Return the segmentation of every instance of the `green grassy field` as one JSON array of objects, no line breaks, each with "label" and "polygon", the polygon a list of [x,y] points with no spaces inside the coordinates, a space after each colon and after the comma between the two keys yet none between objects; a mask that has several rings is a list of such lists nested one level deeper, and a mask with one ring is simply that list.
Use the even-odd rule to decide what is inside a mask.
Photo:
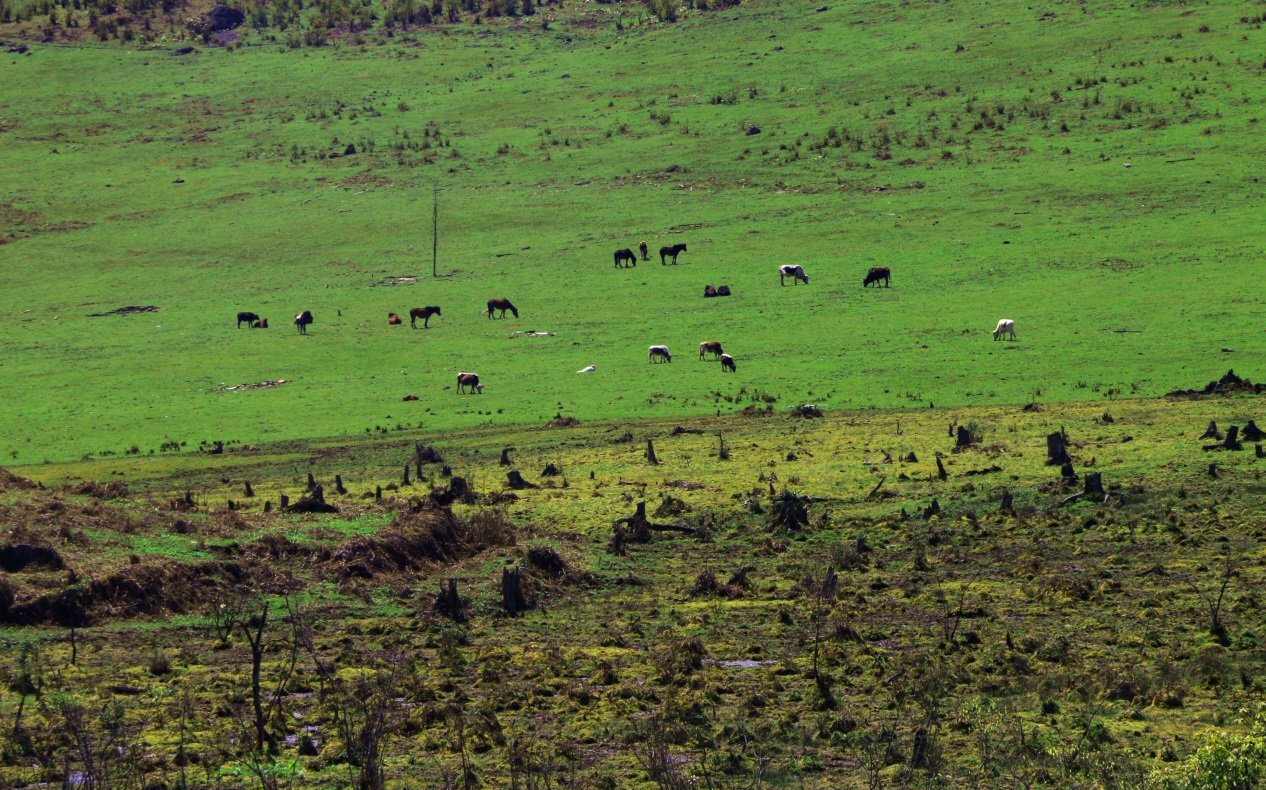
[{"label": "green grassy field", "polygon": [[[788,4],[758,3],[667,24],[615,29],[616,6],[594,10],[587,26],[456,26],[372,45],[288,51],[247,36],[247,46],[186,56],[99,46],[43,46],[6,62],[0,125],[0,263],[4,268],[1,452],[13,464],[220,439],[245,442],[341,435],[405,425],[427,429],[538,423],[560,412],[586,420],[728,411],[741,388],[837,408],[1016,402],[1150,394],[1202,383],[1233,365],[1251,376],[1263,349],[1257,271],[1262,201],[1254,170],[1261,32],[1230,5],[1077,8],[1046,18],[1021,7],[841,5],[820,13]],[[679,266],[613,270],[613,249],[686,241]],[[385,326],[386,313],[429,303],[445,309],[428,332]],[[733,377],[694,358],[701,340],[720,339],[740,363]],[[431,187],[440,187],[440,279],[431,279]],[[483,302],[508,295],[523,311],[520,320],[487,321]],[[811,285],[779,288],[775,268],[785,261],[805,264]],[[454,394],[456,371],[478,370],[487,385],[482,398]],[[893,267],[891,290],[861,289],[869,265]],[[1018,321],[1017,343],[992,343],[988,332],[1003,315]],[[270,317],[269,332],[233,328],[240,308]],[[666,342],[677,355],[672,366],[647,366],[645,347]],[[308,337],[297,337],[288,319],[305,307],[317,315]],[[159,312],[96,318],[87,314],[147,303]],[[275,389],[224,392],[218,387],[285,378]],[[704,284],[731,284],[733,298],[703,301]],[[552,337],[509,337],[516,330],[551,331]],[[361,153],[326,159],[353,143]]]},{"label": "green grassy field", "polygon": [[[47,9],[0,30],[33,46],[0,59],[0,466],[0,556],[0,787],[652,788],[1029,787],[1249,787],[1266,779],[1260,599],[1264,577],[1261,445],[1219,450],[1204,429],[1266,421],[1260,397],[1158,398],[1222,375],[1263,376],[1259,107],[1264,96],[1261,19],[1239,5],[915,3],[800,4],[759,0],[658,23],[640,4],[566,2],[525,18],[481,18],[408,30],[332,31],[330,47],[293,46],[349,4],[283,5],[302,26],[243,31],[239,42],[173,57],[182,21],[131,2],[133,45],[89,43],[106,25],[45,30]],[[387,325],[386,314],[433,303],[444,309],[427,330]],[[738,362],[733,375],[696,358],[699,341],[719,339]],[[313,479],[337,514],[287,512]],[[504,572],[519,569],[530,609],[509,615]],[[615,270],[611,253],[646,239],[654,260]],[[1051,433],[1067,436],[1073,479],[1046,461]],[[521,316],[491,321],[482,310],[490,297],[510,297]],[[431,276],[432,190],[439,190],[439,276]],[[641,502],[661,530],[615,529]],[[779,286],[778,264],[804,264],[811,284]],[[479,371],[485,394],[457,395],[456,372]],[[860,287],[873,265],[892,267],[892,288]],[[268,331],[234,327],[239,309],[269,317]],[[999,317],[1017,320],[1016,342],[990,339]],[[677,266],[660,266],[656,249],[686,242]],[[670,345],[673,364],[647,364],[650,343]],[[452,579],[464,603],[448,608],[436,593]],[[433,445],[443,461],[414,466],[418,444]],[[301,308],[317,316],[306,337],[289,323]],[[827,409],[821,420],[787,413],[807,401]],[[731,298],[702,299],[704,284],[730,285]],[[1238,763],[1225,759],[1224,738],[1244,738]],[[469,482],[471,494],[449,501],[453,475]],[[74,13],[122,15],[90,0]],[[155,311],[91,316],[145,304]]]}]

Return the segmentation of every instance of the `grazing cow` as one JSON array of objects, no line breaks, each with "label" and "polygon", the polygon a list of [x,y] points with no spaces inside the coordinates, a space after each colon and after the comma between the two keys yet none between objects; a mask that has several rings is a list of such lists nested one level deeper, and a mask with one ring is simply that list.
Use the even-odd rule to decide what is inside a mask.
[{"label": "grazing cow", "polygon": [[268,318],[262,318],[257,321],[251,324],[251,328],[258,329],[265,329],[269,328]]},{"label": "grazing cow", "polygon": [[683,243],[660,247],[661,264],[666,266],[666,258],[671,257],[674,265],[676,264],[679,253],[687,251],[687,245]]},{"label": "grazing cow", "polygon": [[722,370],[725,371],[736,372],[736,364],[733,357],[728,354],[721,354],[720,359]]},{"label": "grazing cow", "polygon": [[637,258],[631,249],[625,248],[614,252],[614,264],[616,268],[623,268],[623,264],[627,262],[629,266],[636,267]]},{"label": "grazing cow", "polygon": [[507,299],[492,299],[487,302],[487,314],[490,319],[493,318],[493,311],[500,310],[499,318],[504,318],[506,310],[510,310],[516,318],[520,317],[518,311],[512,303]]},{"label": "grazing cow", "polygon": [[999,320],[993,332],[993,337],[995,341],[999,339],[1004,335],[1008,335],[1011,340],[1015,340],[1015,324],[1014,320],[1005,318]]},{"label": "grazing cow", "polygon": [[712,354],[715,358],[719,358],[724,353],[722,345],[719,341],[705,341],[700,343],[699,348],[699,357],[701,360],[705,358],[705,354]]},{"label": "grazing cow", "polygon": [[398,325],[402,324],[402,320],[398,314],[394,312],[389,312],[388,319],[387,321],[389,325]]},{"label": "grazing cow", "polygon": [[890,271],[889,267],[871,267],[863,280],[863,286],[866,287],[875,284],[878,288],[878,283],[882,280],[885,288],[890,286]]},{"label": "grazing cow", "polygon": [[472,392],[482,394],[482,386],[478,374],[471,372],[461,372],[457,374],[457,382],[459,394],[464,393],[467,388]]},{"label": "grazing cow", "polygon": [[248,327],[251,327],[254,323],[260,319],[260,316],[253,312],[245,311],[237,313],[237,328],[239,328],[243,322],[247,323]]},{"label": "grazing cow", "polygon": [[645,261],[649,260],[648,254],[649,250],[647,242],[643,240],[639,243],[638,248],[641,255],[641,259]]},{"label": "grazing cow", "polygon": [[793,277],[793,285],[800,281],[808,285],[808,277],[802,265],[779,265],[780,284],[785,286],[785,277],[789,276]]},{"label": "grazing cow", "polygon": [[663,345],[651,345],[648,349],[649,354],[648,358],[648,362],[665,361],[670,363],[672,358],[667,346]]},{"label": "grazing cow", "polygon": [[437,306],[426,306],[424,307],[415,307],[410,310],[411,327],[416,329],[416,320],[420,318],[424,320],[424,328],[429,328],[429,318],[434,315],[441,315],[441,309]]},{"label": "grazing cow", "polygon": [[313,323],[314,319],[313,315],[310,310],[305,310],[295,316],[294,321],[299,333],[306,335],[306,329],[309,324]]}]

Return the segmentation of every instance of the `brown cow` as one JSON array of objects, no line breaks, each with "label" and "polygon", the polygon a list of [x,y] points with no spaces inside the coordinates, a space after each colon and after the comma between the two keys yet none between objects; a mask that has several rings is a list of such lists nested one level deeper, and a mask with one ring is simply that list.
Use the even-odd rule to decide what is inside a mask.
[{"label": "brown cow", "polygon": [[424,328],[429,328],[429,318],[435,315],[442,315],[441,310],[439,306],[426,306],[424,307],[415,307],[410,310],[411,327],[416,329],[416,320],[420,318],[424,320]]},{"label": "brown cow", "polygon": [[457,385],[459,394],[464,393],[467,387],[471,391],[482,395],[482,386],[478,374],[471,372],[461,372],[457,374]]},{"label": "brown cow", "polygon": [[402,325],[402,320],[398,314],[394,312],[389,312],[387,323],[390,325]]},{"label": "brown cow", "polygon": [[705,341],[700,343],[699,348],[699,357],[701,360],[705,358],[705,354],[711,354],[718,359],[724,353],[722,345],[719,341]]}]

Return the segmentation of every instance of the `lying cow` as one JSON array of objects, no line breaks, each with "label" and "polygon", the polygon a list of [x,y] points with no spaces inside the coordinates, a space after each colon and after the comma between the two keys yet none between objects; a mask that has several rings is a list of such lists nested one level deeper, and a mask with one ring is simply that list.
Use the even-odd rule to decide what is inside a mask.
[{"label": "lying cow", "polygon": [[390,325],[401,325],[402,321],[401,317],[395,312],[389,312],[387,323]]}]

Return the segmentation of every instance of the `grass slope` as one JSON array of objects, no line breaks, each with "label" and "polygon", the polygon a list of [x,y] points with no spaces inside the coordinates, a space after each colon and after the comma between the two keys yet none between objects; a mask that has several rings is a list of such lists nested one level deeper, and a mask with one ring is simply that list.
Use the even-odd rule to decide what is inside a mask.
[{"label": "grass slope", "polygon": [[[764,1],[672,25],[615,30],[602,7],[569,28],[451,26],[373,45],[285,51],[266,43],[184,57],[98,46],[45,46],[7,61],[0,117],[0,257],[7,279],[0,321],[0,450],[19,464],[213,439],[255,442],[417,426],[429,429],[539,422],[560,411],[586,419],[710,413],[741,387],[839,408],[1088,398],[1111,389],[1148,395],[1210,379],[1229,365],[1216,349],[1235,347],[1234,362],[1262,357],[1257,276],[1262,200],[1254,165],[1262,32],[1231,6],[1094,4],[1043,15],[1017,4],[845,5],[823,11]],[[689,243],[679,266],[612,270],[611,251],[640,241]],[[426,332],[384,326],[386,312],[439,303],[446,313]],[[719,338],[740,362],[736,377],[693,359],[696,343]],[[440,279],[429,278],[431,186],[441,189]],[[522,309],[521,320],[489,321],[480,312],[492,296],[510,296]],[[812,285],[778,288],[773,268],[790,260],[807,265]],[[473,368],[486,380],[484,397],[456,397],[453,374]],[[894,267],[893,289],[862,291],[859,279],[874,263]],[[267,333],[233,329],[235,311],[253,308],[273,320]],[[1018,320],[1018,343],[991,343],[987,332],[1000,315]],[[644,348],[667,342],[679,356],[672,366],[647,367]],[[160,312],[93,319],[86,314],[133,304],[158,304]],[[282,377],[293,383],[272,389],[224,393],[215,388]],[[305,307],[318,317],[308,338],[296,336],[287,319]],[[702,301],[704,283],[730,283],[735,297]],[[420,275],[412,286],[377,285],[398,275]],[[507,337],[524,328],[554,332],[549,338]],[[352,142],[361,153],[333,158]]]}]

